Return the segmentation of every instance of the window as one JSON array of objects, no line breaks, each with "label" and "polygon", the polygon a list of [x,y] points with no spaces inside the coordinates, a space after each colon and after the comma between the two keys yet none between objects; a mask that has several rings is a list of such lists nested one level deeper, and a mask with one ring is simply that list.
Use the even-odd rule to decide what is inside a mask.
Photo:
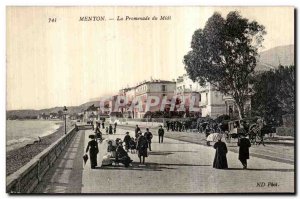
[{"label": "window", "polygon": [[166,85],[162,85],[162,91],[166,91]]}]

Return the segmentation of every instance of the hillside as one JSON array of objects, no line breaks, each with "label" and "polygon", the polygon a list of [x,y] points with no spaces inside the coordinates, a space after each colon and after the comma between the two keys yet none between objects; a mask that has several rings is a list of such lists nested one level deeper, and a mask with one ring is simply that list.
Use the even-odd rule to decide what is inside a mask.
[{"label": "hillside", "polygon": [[[56,107],[52,108],[38,110],[34,110],[30,109],[26,110],[10,110],[6,112],[7,114],[7,118],[11,117],[11,116],[15,115],[21,118],[29,117],[32,116],[36,116],[43,113],[48,114],[55,112],[57,113],[59,110],[63,110],[63,107]],[[68,114],[80,113],[87,109],[90,105],[95,104],[95,106],[97,106],[99,105],[99,101],[91,101],[78,106],[73,106],[67,107],[68,109]]]},{"label": "hillside", "polygon": [[279,65],[280,64],[284,66],[291,65],[295,64],[294,63],[294,45],[286,45],[284,46],[280,46],[261,52],[260,55],[259,61],[258,61],[256,69],[258,71],[265,70],[276,69]]}]

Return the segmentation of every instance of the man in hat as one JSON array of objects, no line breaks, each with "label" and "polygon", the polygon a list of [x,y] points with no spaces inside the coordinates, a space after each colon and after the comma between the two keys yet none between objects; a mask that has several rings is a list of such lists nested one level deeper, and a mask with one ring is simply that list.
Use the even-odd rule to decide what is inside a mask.
[{"label": "man in hat", "polygon": [[[148,142],[145,136],[142,135],[141,130],[138,134],[137,142],[137,146],[138,156],[140,160],[140,163],[145,163],[145,157],[149,156],[147,154]],[[142,162],[142,158],[143,156],[143,160]]]},{"label": "man in hat", "polygon": [[97,155],[99,151],[98,146],[98,144],[96,140],[95,141],[95,136],[93,135],[89,135],[90,140],[91,139],[88,143],[86,150],[86,153],[90,152],[89,153],[91,166],[92,170],[93,168],[94,170],[97,165]]},{"label": "man in hat", "polygon": [[136,125],[135,132],[135,138],[139,137],[138,136],[139,131],[140,133],[140,129],[138,125]]},{"label": "man in hat", "polygon": [[109,126],[109,134],[113,134],[113,129],[111,123]]},{"label": "man in hat", "polygon": [[126,134],[123,140],[125,144],[125,148],[127,152],[129,151],[129,147],[131,138],[128,131],[127,133],[126,131]]},{"label": "man in hat", "polygon": [[159,129],[158,129],[159,143],[163,143],[164,131],[163,127],[162,126],[161,124]]},{"label": "man in hat", "polygon": [[151,150],[151,141],[153,137],[152,133],[150,132],[148,128],[146,128],[146,133],[145,131],[144,135],[146,138],[148,142],[148,146],[150,152]]},{"label": "man in hat", "polygon": [[238,140],[239,152],[239,159],[241,162],[243,166],[243,169],[247,169],[247,159],[249,159],[249,148],[251,147],[251,143],[250,143],[249,139],[246,138],[244,134],[241,134],[242,138]]}]

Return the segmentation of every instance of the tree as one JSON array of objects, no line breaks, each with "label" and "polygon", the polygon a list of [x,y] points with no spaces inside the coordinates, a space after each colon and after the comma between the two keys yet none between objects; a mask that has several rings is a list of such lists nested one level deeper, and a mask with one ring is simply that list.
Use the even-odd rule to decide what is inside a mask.
[{"label": "tree", "polygon": [[279,102],[279,105],[285,113],[294,114],[295,110],[295,68],[293,64],[292,66],[286,67],[280,66],[276,71],[278,78],[280,82],[278,89],[277,87],[278,92],[276,97]]},{"label": "tree", "polygon": [[295,110],[295,67],[293,66],[283,67],[285,66],[279,66],[277,70],[266,71],[261,73],[256,76],[253,86],[253,91],[254,93],[251,100],[252,104],[252,109],[254,114],[258,115],[263,116],[267,123],[271,123],[276,122],[276,124],[280,124],[282,121],[282,115],[287,114],[293,114]]},{"label": "tree", "polygon": [[60,110],[58,112],[58,118],[61,119],[63,118],[63,112],[64,111]]},{"label": "tree", "polygon": [[255,80],[253,84],[253,94],[251,99],[252,115],[255,115],[262,116],[267,123],[269,123],[273,121],[276,121],[281,122],[282,110],[279,105],[279,100],[277,99],[279,84],[278,78],[275,71],[271,70],[272,71],[266,71],[259,74],[255,77]]},{"label": "tree", "polygon": [[252,91],[249,88],[249,82],[253,76],[256,63],[257,51],[263,40],[263,35],[266,34],[264,26],[260,25],[255,21],[248,22],[249,20],[240,16],[238,12],[230,12],[225,19],[218,13],[214,13],[212,17],[209,18],[204,28],[196,30],[192,38],[191,47],[193,49],[186,54],[183,61],[188,75],[194,82],[199,82],[202,86],[209,83],[217,90],[226,95],[232,96],[237,106],[240,118],[244,117],[244,106],[249,97],[249,93]]}]

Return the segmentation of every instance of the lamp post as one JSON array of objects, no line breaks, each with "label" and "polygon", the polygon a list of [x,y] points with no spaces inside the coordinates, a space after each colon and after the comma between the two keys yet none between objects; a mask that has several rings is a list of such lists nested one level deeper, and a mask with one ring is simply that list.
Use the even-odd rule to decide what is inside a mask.
[{"label": "lamp post", "polygon": [[63,111],[65,123],[65,135],[67,132],[66,121],[67,113],[68,109],[66,107],[65,105]]}]

